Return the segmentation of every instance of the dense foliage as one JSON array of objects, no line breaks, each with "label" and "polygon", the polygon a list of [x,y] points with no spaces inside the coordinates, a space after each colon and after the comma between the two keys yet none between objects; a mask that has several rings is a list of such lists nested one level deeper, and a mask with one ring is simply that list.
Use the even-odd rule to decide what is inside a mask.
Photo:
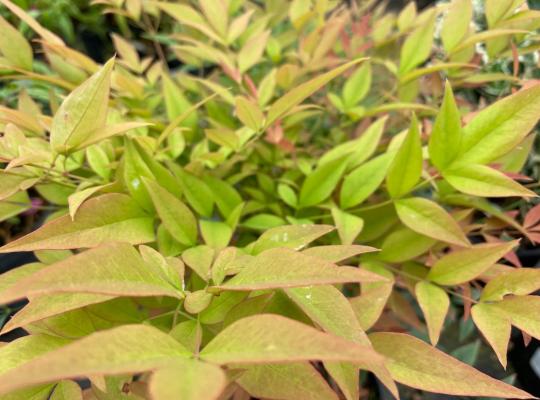
[{"label": "dense foliage", "polygon": [[116,33],[112,37],[118,56],[101,65],[74,49],[9,0],[0,0],[13,21],[20,20],[37,35],[32,43],[4,18],[0,18],[0,76],[18,96],[4,96],[0,112],[0,200],[0,218],[5,221],[38,210],[46,219],[44,225],[0,247],[0,253],[32,251],[39,261],[0,275],[0,304],[29,300],[3,327],[2,334],[21,328],[30,334],[0,347],[0,394],[6,399],[83,399],[76,377],[91,380],[84,399],[314,399],[360,398],[362,370],[371,372],[397,398],[397,382],[422,390],[456,395],[530,399],[529,394],[466,365],[436,347],[447,324],[470,317],[504,367],[512,325],[527,338],[540,336],[540,271],[522,266],[514,251],[520,244],[540,242],[540,206],[531,206],[537,184],[521,173],[534,143],[534,128],[540,116],[540,89],[529,67],[537,55],[540,15],[519,0],[455,0],[418,13],[413,2],[397,16],[367,0],[347,6],[331,0],[264,1],[210,0],[175,2],[135,0],[99,0],[97,5],[143,33],[130,40]]}]

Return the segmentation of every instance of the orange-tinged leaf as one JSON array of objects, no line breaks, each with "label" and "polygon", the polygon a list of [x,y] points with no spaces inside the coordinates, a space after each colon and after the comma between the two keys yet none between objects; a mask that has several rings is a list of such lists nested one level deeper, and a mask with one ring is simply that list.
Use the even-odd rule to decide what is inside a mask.
[{"label": "orange-tinged leaf", "polygon": [[31,47],[22,34],[5,20],[4,18],[0,16],[0,31],[3,33],[0,37],[0,52],[10,64],[21,69],[30,70],[32,69],[33,55]]},{"label": "orange-tinged leaf", "polygon": [[489,243],[477,245],[470,248],[455,251],[444,256],[435,263],[428,274],[428,279],[442,285],[457,285],[467,282],[476,278],[491,267],[508,252],[517,245],[517,240],[512,242],[496,243]]},{"label": "orange-tinged leaf", "polygon": [[193,360],[184,360],[176,366],[172,366],[164,369],[160,369],[153,373],[149,381],[149,385],[148,390],[152,398],[159,399],[205,400],[217,400],[222,392],[226,387],[227,381],[225,373],[221,368],[214,365]]},{"label": "orange-tinged leaf", "polygon": [[462,246],[469,246],[469,242],[461,228],[453,218],[439,205],[431,200],[417,197],[411,198],[395,200],[396,211],[401,221],[412,230],[423,235],[446,242]]},{"label": "orange-tinged leaf", "polygon": [[416,283],[415,292],[417,299],[426,321],[428,327],[428,331],[431,343],[435,346],[438,342],[450,304],[449,296],[443,289],[431,283],[424,281]]},{"label": "orange-tinged leaf", "polygon": [[114,374],[135,373],[181,364],[187,358],[191,356],[190,352],[174,339],[156,328],[144,325],[125,325],[120,327],[94,333],[86,337],[37,357],[16,367],[4,370],[0,377],[0,393],[4,394],[13,390],[37,384],[50,382],[68,378],[104,374]]},{"label": "orange-tinged leaf", "polygon": [[527,295],[535,292],[540,289],[540,270],[532,268],[519,268],[497,276],[488,282],[482,291],[481,298],[482,301],[498,301],[503,300],[504,296],[512,294],[513,295]]},{"label": "orange-tinged leaf", "polygon": [[528,393],[486,375],[470,366],[459,361],[416,338],[406,334],[381,332],[368,335],[376,351],[386,357],[386,365],[395,380],[408,386],[427,391],[460,396],[474,396],[527,399],[533,397]]},{"label": "orange-tinged leaf", "polygon": [[250,260],[235,277],[216,287],[225,290],[237,290],[242,291],[283,288],[289,288],[337,283],[354,282],[368,282],[381,281],[385,279],[370,272],[353,267],[338,267],[333,263],[287,249],[286,248],[267,250]]},{"label": "orange-tinged leaf", "polygon": [[69,249],[94,247],[115,240],[136,244],[149,242],[154,240],[153,219],[142,210],[130,197],[123,194],[106,194],[86,201],[80,208],[73,221],[69,215],[60,217],[50,222],[33,232],[0,248],[0,253],[56,249]]},{"label": "orange-tinged leaf", "polygon": [[531,336],[540,340],[540,296],[511,296],[496,304],[497,308],[503,311],[511,321],[513,325]]},{"label": "orange-tinged leaf", "polygon": [[[370,347],[346,340],[340,337],[321,332],[313,328],[296,321],[277,315],[260,314],[256,316],[244,318],[227,327],[214,338],[200,353],[201,359],[220,364],[249,364],[272,363],[316,360],[329,361],[345,361],[353,363],[363,369],[372,370],[381,368],[383,359],[377,354]],[[395,387],[391,381],[385,382],[395,393]]]},{"label": "orange-tinged leaf", "polygon": [[259,131],[262,127],[264,122],[264,116],[258,105],[253,101],[247,98],[240,96],[236,98],[235,105],[235,111],[237,116],[244,125],[255,131]]},{"label": "orange-tinged leaf", "polygon": [[488,303],[480,303],[473,306],[471,310],[472,319],[477,327],[494,350],[502,366],[506,369],[507,359],[507,350],[511,332],[511,324],[509,319],[498,309],[496,305]]},{"label": "orange-tinged leaf", "polygon": [[258,365],[250,367],[249,366],[236,382],[253,397],[260,398],[291,400],[338,400],[336,393],[332,391],[328,384],[312,365],[306,362],[298,363]]},{"label": "orange-tinged leaf", "polygon": [[316,77],[309,81],[299,85],[291,90],[271,105],[267,115],[266,126],[270,126],[275,121],[280,118],[311,95],[336,77],[340,75],[349,68],[365,60],[365,58],[357,59],[342,65],[326,73]]},{"label": "orange-tinged leaf", "polygon": [[320,237],[336,229],[330,225],[303,225],[292,225],[282,226],[270,229],[264,232],[255,242],[250,245],[253,254],[257,254],[269,249],[281,247],[299,250],[303,248]]},{"label": "orange-tinged leaf", "polygon": [[325,246],[316,246],[303,250],[303,253],[308,255],[326,260],[335,263],[340,262],[360,254],[378,251],[378,249],[369,246],[355,245],[327,245]]},{"label": "orange-tinged leaf", "polygon": [[68,95],[60,107],[55,114],[51,128],[51,135],[50,140],[52,149],[56,152],[61,153],[65,153],[70,151],[78,146],[82,143],[91,139],[92,134],[97,130],[104,127],[106,123],[110,85],[111,75],[114,64],[114,59],[111,59],[97,72]]},{"label": "orange-tinged leaf", "polygon": [[90,293],[120,296],[162,296],[183,297],[181,291],[170,284],[165,278],[158,266],[150,266],[145,263],[133,247],[125,243],[113,243],[86,251],[51,265],[19,281],[14,285],[0,293],[0,303],[5,303],[31,296],[50,293]]}]

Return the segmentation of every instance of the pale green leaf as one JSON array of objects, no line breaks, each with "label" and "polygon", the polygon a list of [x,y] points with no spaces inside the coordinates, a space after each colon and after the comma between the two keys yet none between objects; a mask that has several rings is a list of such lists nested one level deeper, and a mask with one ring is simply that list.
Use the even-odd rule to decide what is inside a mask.
[{"label": "pale green leaf", "polygon": [[472,2],[469,0],[453,0],[450,5],[444,20],[441,31],[441,37],[445,51],[449,52],[458,45],[468,32],[472,17],[473,11]]},{"label": "pale green leaf", "polygon": [[204,290],[196,290],[198,291],[191,292],[187,294],[184,303],[184,309],[191,314],[197,314],[201,312],[208,307],[212,299],[212,295]]},{"label": "pale green leaf", "polygon": [[262,56],[266,47],[266,45],[270,36],[270,32],[271,31],[267,30],[255,35],[248,40],[241,49],[238,53],[238,68],[240,73],[244,73],[253,66],[258,63],[262,61]]},{"label": "pale green leaf", "polygon": [[299,85],[291,90],[271,105],[267,115],[266,126],[270,126],[275,121],[280,118],[318,90],[336,77],[340,75],[349,68],[365,60],[366,59],[357,59],[340,66],[328,72],[318,76],[309,81]]},{"label": "pale green leaf", "polygon": [[202,220],[199,222],[200,226],[201,234],[206,244],[214,248],[219,249],[226,247],[229,243],[233,235],[233,231],[230,226],[223,222],[219,221]]},{"label": "pale green leaf", "polygon": [[98,129],[104,127],[106,123],[111,75],[114,64],[114,59],[111,59],[97,72],[82,84],[69,94],[55,114],[52,124],[50,141],[53,151],[60,153],[65,153],[78,146],[82,143],[90,139],[92,134]]},{"label": "pale green leaf", "polygon": [[509,197],[513,196],[526,197],[536,197],[536,193],[519,184],[505,174],[485,165],[473,164],[464,165],[460,164],[447,170],[443,173],[444,178],[456,189],[463,193],[483,197]]},{"label": "pale green leaf", "polygon": [[158,266],[148,266],[131,245],[124,243],[112,243],[86,251],[40,270],[25,278],[18,280],[16,284],[8,288],[0,294],[0,303],[5,303],[31,296],[50,293],[90,293],[121,296],[162,296],[183,297],[182,292],[173,286],[166,280]]},{"label": "pale green leaf", "polygon": [[431,283],[424,281],[416,283],[415,290],[415,294],[426,321],[428,327],[428,331],[431,343],[435,346],[438,342],[445,318],[448,312],[450,302],[448,294],[441,288]]},{"label": "pale green leaf", "polygon": [[241,291],[267,289],[300,287],[312,285],[322,285],[335,283],[380,281],[385,279],[371,273],[354,267],[338,267],[333,263],[287,249],[281,248],[267,250],[255,257],[234,277],[217,287],[223,290],[237,290]]},{"label": "pale green leaf", "polygon": [[344,103],[347,108],[355,107],[367,94],[371,85],[371,64],[367,62],[362,65],[348,78],[343,87],[342,95]]},{"label": "pale green leaf", "polygon": [[377,256],[380,260],[393,263],[398,263],[414,259],[428,251],[437,241],[434,239],[416,232],[404,226],[401,227],[387,234],[381,246],[381,251]]},{"label": "pale green leaf", "polygon": [[153,327],[142,325],[126,325],[116,328],[98,332],[54,350],[50,348],[48,353],[32,359],[15,368],[11,368],[0,375],[0,393],[4,393],[27,386],[55,381],[68,378],[94,375],[99,374],[117,374],[141,372],[174,365],[175,362],[181,362],[192,354],[170,336]]},{"label": "pale green leaf", "polygon": [[0,52],[9,63],[12,66],[30,71],[32,69],[33,57],[32,49],[29,43],[19,31],[7,22],[4,18],[0,16],[0,30],[2,34],[0,37]]},{"label": "pale green leaf", "polygon": [[364,225],[364,220],[358,216],[345,212],[335,206],[331,211],[333,219],[338,231],[338,234],[342,244],[349,245],[353,243],[362,230]]},{"label": "pale green leaf", "polygon": [[465,249],[454,251],[444,256],[437,261],[429,271],[428,278],[434,282],[444,285],[458,285],[473,280],[493,266],[496,262],[509,252],[517,245],[517,241],[481,244]]},{"label": "pale green leaf", "polygon": [[299,207],[307,207],[316,205],[324,201],[332,194],[343,174],[347,165],[347,158],[340,158],[318,166],[312,173],[308,175],[301,188],[299,198]]},{"label": "pale green leaf", "polygon": [[418,197],[414,198],[400,199],[395,201],[395,205],[397,213],[400,219],[407,227],[416,232],[429,237],[446,242],[462,246],[468,246],[469,242],[463,231],[454,219],[440,206],[436,203],[430,200]]},{"label": "pale green leaf", "polygon": [[154,241],[153,223],[152,218],[145,213],[130,197],[122,194],[106,194],[87,201],[81,206],[73,222],[68,215],[60,217],[50,222],[33,232],[0,248],[0,253],[19,251],[31,251],[43,249],[67,249],[93,247],[115,240],[136,244]]},{"label": "pale green leaf", "polygon": [[186,250],[182,253],[182,257],[183,261],[205,281],[209,279],[209,275],[212,264],[215,254],[215,250],[209,246],[203,245],[201,246],[197,246]]},{"label": "pale green leaf", "polygon": [[386,179],[387,189],[390,195],[394,198],[398,198],[410,192],[420,179],[422,168],[422,148],[417,117],[413,116],[409,130],[407,134],[389,167]]},{"label": "pale green leaf", "polygon": [[376,351],[386,357],[386,365],[392,376],[396,381],[421,390],[452,395],[527,399],[533,397],[527,393],[482,373],[472,367],[453,358],[412,336],[398,333],[381,333],[372,333],[369,337]]},{"label": "pale green leaf", "polygon": [[399,70],[399,74],[402,75],[410,71],[417,66],[425,61],[430,55],[432,48],[436,18],[435,12],[433,12],[429,19],[426,20],[407,37],[401,49],[401,53]]},{"label": "pale green leaf", "polygon": [[197,235],[197,222],[194,215],[187,206],[171,193],[154,181],[143,177],[142,180],[148,191],[159,216],[163,224],[170,234],[180,243],[188,245],[192,245],[196,243]]}]

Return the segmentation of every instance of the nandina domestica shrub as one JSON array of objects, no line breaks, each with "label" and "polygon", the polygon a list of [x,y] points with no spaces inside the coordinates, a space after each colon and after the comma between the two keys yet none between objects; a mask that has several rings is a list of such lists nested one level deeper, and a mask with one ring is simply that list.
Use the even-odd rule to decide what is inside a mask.
[{"label": "nandina domestica shrub", "polygon": [[[540,116],[540,88],[520,61],[536,53],[540,18],[520,0],[488,0],[477,10],[469,0],[455,0],[418,13],[413,2],[396,16],[369,1],[347,6],[335,1],[274,0],[261,3],[235,0],[165,1],[96,1],[109,13],[115,13],[146,34],[130,38],[112,34],[118,56],[101,65],[70,47],[9,0],[0,3],[35,32],[39,40],[30,42],[8,21],[0,18],[1,77],[16,87],[17,100],[6,97],[0,107],[0,192],[2,220],[35,208],[29,198],[39,198],[49,212],[44,225],[0,248],[1,253],[31,251],[39,260],[0,275],[0,303],[7,305],[26,298],[29,302],[10,318],[1,333],[23,328],[29,334],[0,347],[0,394],[7,399],[250,399],[358,399],[367,371],[398,398],[398,383],[424,391],[463,396],[530,398],[529,393],[482,373],[436,347],[451,322],[470,318],[503,366],[507,365],[507,351],[512,325],[529,337],[540,337],[540,271],[521,266],[515,252],[521,242],[539,242],[540,207],[530,205],[537,186],[521,173],[534,141],[533,131]],[[83,392],[75,379],[88,378],[92,386]],[[496,87],[501,98],[490,95]]]}]

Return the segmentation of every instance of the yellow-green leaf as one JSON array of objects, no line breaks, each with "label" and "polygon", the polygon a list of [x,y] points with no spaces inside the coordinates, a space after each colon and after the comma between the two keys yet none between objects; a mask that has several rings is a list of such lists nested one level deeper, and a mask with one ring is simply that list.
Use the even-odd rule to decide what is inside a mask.
[{"label": "yellow-green leaf", "polygon": [[314,285],[322,285],[335,283],[380,281],[385,279],[371,273],[354,267],[338,267],[333,263],[287,249],[282,248],[266,250],[249,261],[237,275],[217,287],[224,290],[235,290],[239,291],[298,287]]},{"label": "yellow-green leaf", "polygon": [[259,131],[262,127],[264,123],[264,116],[258,105],[253,101],[244,97],[240,96],[236,98],[235,107],[235,111],[237,116],[244,125],[255,131]]},{"label": "yellow-green leaf", "polygon": [[322,236],[334,230],[335,228],[329,225],[289,225],[273,228],[266,231],[251,245],[252,253],[254,254],[258,254],[265,250],[281,247],[299,250],[305,247],[310,243]]},{"label": "yellow-green leaf", "polygon": [[192,245],[196,244],[197,234],[197,222],[193,214],[186,205],[171,193],[154,181],[143,177],[142,179],[148,191],[159,216],[168,232],[178,241],[183,244]]},{"label": "yellow-green leaf", "polygon": [[145,213],[130,197],[122,194],[107,194],[89,200],[81,206],[73,222],[68,215],[60,217],[50,222],[33,232],[0,248],[0,253],[19,251],[32,251],[44,249],[68,249],[93,247],[112,241],[120,241],[137,244],[153,241],[154,237],[152,218]]},{"label": "yellow-green leaf", "polygon": [[342,95],[344,103],[347,108],[355,107],[367,94],[371,85],[371,64],[367,62],[362,65],[348,78],[343,87]]},{"label": "yellow-green leaf", "polygon": [[416,283],[415,292],[417,299],[426,321],[428,328],[429,335],[431,343],[435,346],[438,342],[445,318],[449,308],[450,302],[448,294],[441,288],[431,283],[424,281]]},{"label": "yellow-green leaf", "polygon": [[444,285],[458,285],[472,280],[476,278],[492,266],[507,253],[511,251],[517,244],[517,240],[503,243],[488,243],[478,245],[465,249],[454,251],[440,258],[433,266],[428,274],[428,278],[434,282]]},{"label": "yellow-green leaf", "polygon": [[441,37],[445,51],[449,52],[456,46],[458,45],[468,32],[472,17],[473,11],[472,2],[469,0],[453,0],[450,5],[444,20],[441,31]]},{"label": "yellow-green leaf", "polygon": [[12,66],[31,71],[32,67],[33,57],[32,48],[22,34],[5,20],[4,18],[0,16],[0,30],[2,34],[0,37],[0,52]]},{"label": "yellow-green leaf", "polygon": [[511,296],[496,304],[497,308],[505,313],[506,317],[510,319],[512,324],[536,339],[540,339],[540,296]]},{"label": "yellow-green leaf", "polygon": [[75,381],[64,380],[57,384],[49,400],[83,400],[83,397],[81,388]]},{"label": "yellow-green leaf", "polygon": [[452,167],[443,173],[444,178],[456,189],[463,193],[483,197],[509,197],[513,196],[526,197],[533,197],[538,196],[534,192],[519,184],[504,174],[488,166],[476,164],[469,164]]},{"label": "yellow-green leaf", "polygon": [[381,332],[371,334],[369,337],[376,351],[386,357],[386,365],[395,381],[422,390],[452,395],[527,399],[532,397],[530,394],[490,377],[438,350],[418,339],[406,334]]},{"label": "yellow-green leaf", "polygon": [[474,305],[471,310],[471,314],[474,322],[477,327],[483,335],[495,352],[502,366],[506,369],[507,359],[507,350],[511,332],[511,325],[510,321],[495,305],[487,303],[480,303]]},{"label": "yellow-green leaf", "polygon": [[403,44],[401,51],[399,74],[402,75],[408,72],[426,60],[430,55],[433,42],[435,24],[437,16],[433,9],[432,15],[427,19],[409,35]]},{"label": "yellow-green leaf", "polygon": [[498,301],[503,300],[504,296],[512,294],[513,295],[527,295],[535,292],[540,289],[540,270],[532,268],[520,268],[501,274],[489,281],[482,291],[481,298],[482,301]]},{"label": "yellow-green leaf", "polygon": [[349,68],[365,60],[366,59],[357,59],[342,65],[324,74],[318,76],[309,81],[299,85],[291,90],[271,105],[267,115],[266,126],[270,125],[275,121],[280,118],[318,90],[336,77],[340,75]]},{"label": "yellow-green leaf", "polygon": [[325,245],[321,246],[310,247],[302,252],[305,254],[335,263],[342,261],[363,253],[367,253],[371,252],[378,251],[376,248],[368,246],[354,245]]},{"label": "yellow-green leaf", "polygon": [[469,242],[461,228],[453,218],[440,206],[436,203],[430,200],[417,197],[419,198],[411,198],[395,200],[396,211],[401,221],[412,230],[423,235],[446,242],[462,246],[468,246]]},{"label": "yellow-green leaf", "polygon": [[406,136],[389,167],[386,179],[387,187],[389,194],[394,198],[398,198],[410,192],[417,183],[420,178],[422,170],[422,148],[417,118],[414,115],[409,130]]},{"label": "yellow-green leaf", "polygon": [[363,219],[355,215],[345,212],[335,206],[332,210],[332,215],[335,224],[337,228],[340,239],[342,244],[347,245],[352,244],[363,229],[364,223]]},{"label": "yellow-green leaf", "polygon": [[335,189],[344,172],[347,165],[347,158],[339,158],[319,166],[312,173],[308,175],[301,188],[299,198],[299,207],[307,207],[316,205],[327,199]]},{"label": "yellow-green leaf", "polygon": [[106,123],[107,115],[111,73],[114,65],[114,59],[111,59],[97,72],[68,95],[55,114],[51,128],[51,135],[50,140],[52,148],[55,152],[62,153],[68,152],[82,143],[90,139],[92,134],[97,130],[104,127]]}]

